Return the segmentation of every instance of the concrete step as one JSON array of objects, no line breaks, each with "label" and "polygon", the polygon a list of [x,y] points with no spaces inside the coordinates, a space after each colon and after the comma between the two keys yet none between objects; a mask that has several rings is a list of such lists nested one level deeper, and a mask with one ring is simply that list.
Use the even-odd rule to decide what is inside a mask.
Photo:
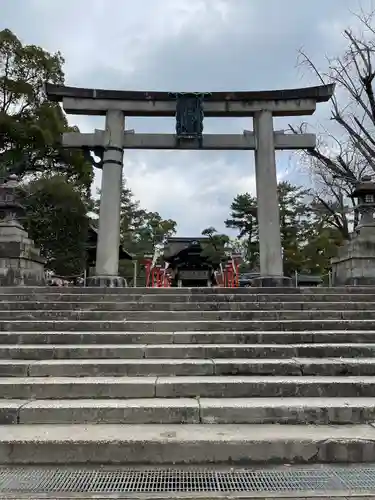
[{"label": "concrete step", "polygon": [[218,424],[214,425],[200,424],[87,424],[62,425],[54,424],[0,426],[0,464],[65,464],[74,462],[76,464],[182,464],[227,464],[230,456],[230,463],[234,465],[300,463],[298,464],[337,462],[353,463],[374,461],[375,453],[375,428],[370,424],[332,426],[259,424]]},{"label": "concrete step", "polygon": [[[285,310],[271,310],[235,311],[231,310],[209,311],[194,310],[190,311],[139,311],[135,310],[129,311],[72,311],[68,310],[36,311],[0,311],[0,322],[15,320],[47,321],[104,321],[108,322],[125,321],[133,322],[139,320],[146,322],[178,321],[189,322],[233,321],[241,322],[256,321],[284,321],[288,320],[297,321],[353,320],[375,320],[375,310],[348,310],[351,305],[346,305],[346,310],[296,310],[291,311]],[[345,309],[345,304],[341,307]]]},{"label": "concrete step", "polygon": [[144,345],[140,344],[132,345],[121,344],[85,345],[81,344],[63,345],[10,345],[4,344],[0,345],[0,359],[23,360],[106,359],[140,359],[144,358],[155,359],[192,359],[231,358],[247,358],[251,359],[258,358],[264,359],[271,358],[275,359],[301,357],[314,358],[325,357],[370,358],[375,355],[375,344],[352,343],[346,344],[309,344],[166,344]]},{"label": "concrete step", "polygon": [[282,302],[248,302],[244,296],[245,301],[207,302],[146,302],[136,301],[118,302],[108,301],[86,302],[73,302],[61,301],[53,302],[46,300],[45,302],[31,301],[16,301],[0,302],[0,311],[5,318],[5,311],[44,312],[55,312],[75,311],[84,312],[92,311],[96,313],[101,312],[117,312],[140,311],[144,312],[157,311],[163,312],[168,311],[178,312],[179,311],[220,311],[243,311],[247,312],[256,311],[274,311],[278,310],[295,311],[338,311],[347,310],[349,303],[351,311],[375,311],[375,302],[348,302],[344,301],[330,302],[290,302],[286,301]]},{"label": "concrete step", "polygon": [[37,295],[35,294],[60,294],[95,295],[99,294],[106,295],[129,295],[133,294],[152,295],[198,295],[227,294],[265,294],[269,295],[278,294],[349,294],[367,294],[371,293],[375,294],[375,286],[352,286],[330,287],[247,287],[234,288],[208,287],[157,288],[137,287],[118,288],[78,287],[73,286],[69,287],[33,286],[15,286],[11,287],[1,287],[0,292],[1,295],[17,294]]},{"label": "concrete step", "polygon": [[184,287],[180,288],[174,287],[161,288],[141,287],[112,288],[102,287],[82,287],[74,286],[62,287],[40,286],[11,286],[7,287],[1,287],[1,294],[11,294],[22,293],[31,295],[39,293],[54,294],[84,294],[88,295],[101,293],[107,295],[148,294],[194,295],[215,294],[262,294],[270,294],[274,293],[281,294],[320,293],[375,293],[375,286],[352,286],[330,287],[244,287],[237,288],[209,287]]},{"label": "concrete step", "polygon": [[103,399],[166,398],[189,398],[204,397],[208,398],[299,397],[342,397],[373,397],[375,393],[375,376],[274,376],[259,376],[180,376],[158,377],[154,376],[122,377],[0,377],[0,393],[4,399]]},{"label": "concrete step", "polygon": [[313,424],[317,425],[370,423],[375,421],[375,398],[206,398],[180,398],[176,399],[150,398],[149,399],[57,400],[0,400],[0,425],[17,424],[64,424],[105,423],[109,424],[140,423],[203,423],[207,424],[256,423]]},{"label": "concrete step", "polygon": [[374,320],[359,319],[345,320],[336,319],[308,320],[297,319],[291,320],[239,321],[235,320],[199,321],[130,321],[126,320],[120,321],[90,321],[82,320],[78,321],[58,320],[6,320],[0,321],[0,331],[12,332],[33,331],[61,331],[92,332],[99,331],[150,332],[203,331],[261,331],[308,331],[331,330],[345,331],[354,330],[374,330]]},{"label": "concrete step", "polygon": [[370,344],[375,343],[375,330],[361,331],[322,331],[294,331],[244,332],[226,331],[208,332],[134,332],[53,332],[0,332],[0,344],[23,344],[34,345],[44,344],[48,345],[81,344],[85,345],[92,344],[98,345],[109,344],[123,345],[128,344],[140,344],[144,345],[153,344],[262,344],[334,344],[342,343],[347,344],[361,343]]},{"label": "concrete step", "polygon": [[349,293],[339,289],[333,289],[329,292],[318,289],[314,291],[300,291],[296,293],[268,293],[263,290],[249,293],[249,289],[241,288],[234,292],[230,289],[226,289],[219,293],[210,290],[204,293],[165,293],[160,289],[155,293],[145,293],[137,289],[127,289],[125,294],[117,289],[92,289],[89,294],[78,288],[73,294],[71,289],[65,290],[61,293],[55,291],[60,289],[53,288],[47,292],[39,292],[33,293],[22,288],[14,290],[14,293],[6,293],[2,287],[0,293],[1,302],[37,302],[41,303],[52,302],[75,303],[86,302],[95,303],[106,302],[115,303],[119,302],[158,303],[192,303],[196,304],[208,302],[222,303],[245,302],[257,303],[282,302],[375,302],[375,290],[362,292],[357,290]]},{"label": "concrete step", "polygon": [[[0,376],[12,377],[24,377],[28,376],[37,377],[95,377],[99,376],[103,377],[112,376],[137,376],[204,375],[215,375],[214,363],[213,360],[196,359],[152,359],[148,360],[142,359],[82,359],[78,360],[70,359],[55,359],[53,360],[40,361],[22,360],[0,360]],[[296,369],[293,374],[298,374]]]},{"label": "concrete step", "polygon": [[79,359],[57,359],[41,361],[21,360],[0,360],[0,376],[11,377],[77,377],[138,376],[151,376],[220,375],[236,376],[241,375],[290,375],[297,376],[316,375],[329,376],[368,375],[375,376],[375,358],[316,358],[264,359],[240,359],[235,359]]}]

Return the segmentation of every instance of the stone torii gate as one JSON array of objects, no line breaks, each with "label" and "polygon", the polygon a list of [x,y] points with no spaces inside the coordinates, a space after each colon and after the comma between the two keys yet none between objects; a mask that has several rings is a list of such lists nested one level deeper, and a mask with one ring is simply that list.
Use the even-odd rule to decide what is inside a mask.
[{"label": "stone torii gate", "polygon": [[[53,101],[61,102],[66,113],[85,115],[105,115],[105,130],[96,130],[92,133],[66,133],[63,137],[63,145],[68,148],[78,148],[101,155],[102,177],[96,269],[96,273],[90,284],[96,286],[124,286],[124,281],[118,275],[120,232],[120,200],[122,184],[123,149],[162,149],[255,150],[256,183],[258,206],[260,269],[259,286],[285,286],[291,283],[283,274],[283,267],[277,186],[275,150],[292,150],[312,148],[316,142],[315,134],[290,134],[274,131],[273,117],[310,115],[314,113],[317,103],[327,101],[333,96],[334,85],[272,91],[195,93],[181,94],[164,92],[120,91],[70,87],[46,84],[47,97]],[[125,129],[125,119],[129,116],[162,117],[177,117],[176,134],[144,134]],[[254,131],[245,131],[241,134],[203,134],[203,117],[253,117]]]}]

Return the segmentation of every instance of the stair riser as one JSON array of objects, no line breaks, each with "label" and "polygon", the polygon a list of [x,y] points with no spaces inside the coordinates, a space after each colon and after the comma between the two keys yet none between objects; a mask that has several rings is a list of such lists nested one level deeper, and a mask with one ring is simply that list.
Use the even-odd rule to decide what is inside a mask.
[{"label": "stair riser", "polygon": [[172,364],[155,363],[151,364],[143,363],[124,363],[98,364],[94,362],[87,364],[78,363],[65,365],[60,363],[44,363],[16,365],[0,365],[0,376],[5,377],[88,377],[129,376],[133,377],[146,376],[197,376],[220,375],[229,376],[272,375],[281,376],[285,375],[294,376],[343,376],[347,375],[356,376],[375,376],[375,363],[367,363],[345,362],[334,364],[327,362],[327,364],[307,363],[296,364],[292,361],[280,360],[262,363],[240,362],[230,363],[225,361],[221,363],[217,360],[213,362],[199,360],[195,363],[191,360],[184,363]]},{"label": "stair riser", "polygon": [[41,294],[68,294],[89,295],[93,294],[110,295],[127,295],[131,294],[154,295],[162,295],[166,294],[177,295],[238,294],[310,294],[366,294],[371,293],[375,294],[375,286],[310,287],[242,287],[238,288],[206,287],[185,287],[179,288],[175,287],[159,288],[135,287],[118,288],[100,287],[78,287],[74,286],[64,287],[38,286],[16,286],[12,287],[1,287],[0,294],[3,295],[26,294],[30,295]]},{"label": "stair riser", "polygon": [[81,344],[85,345],[92,344],[96,345],[115,344],[119,345],[124,344],[214,344],[290,344],[313,343],[375,343],[375,331],[365,331],[353,332],[333,331],[331,332],[223,332],[212,332],[142,333],[130,332],[111,333],[103,332],[99,333],[79,332],[46,332],[14,333],[0,332],[0,344],[12,344],[17,345],[21,344],[64,345]]},{"label": "stair riser", "polygon": [[208,380],[206,384],[194,383],[164,383],[164,380],[160,380],[156,386],[156,397],[194,397],[198,396],[207,398],[212,397],[220,398],[253,397],[373,397],[375,393],[375,383],[353,383],[344,381],[340,384],[328,383],[307,383],[301,379],[301,382],[293,382],[267,381],[266,383],[258,382],[247,382],[236,381],[232,383],[212,383]]},{"label": "stair riser", "polygon": [[371,293],[375,294],[375,286],[354,286],[332,287],[244,287],[237,288],[207,287],[169,287],[165,288],[137,287],[112,288],[106,287],[79,287],[75,286],[63,287],[39,286],[15,286],[13,287],[2,287],[0,291],[0,295],[17,294],[27,294],[31,295],[40,294],[70,294],[89,295],[93,294],[112,295],[127,295],[131,294],[154,295],[162,295],[166,294],[177,295],[200,295],[223,294],[271,294],[330,293]]},{"label": "stair riser", "polygon": [[8,347],[0,346],[0,359],[40,360],[59,359],[137,359],[145,358],[152,359],[195,359],[228,358],[271,358],[275,359],[301,357],[345,357],[350,358],[363,357],[372,358],[375,353],[375,344],[367,345],[356,344],[352,345],[341,344],[333,345],[321,345],[310,344],[298,346],[290,345],[225,345],[193,345],[187,346],[170,345],[160,346],[151,346],[134,345],[120,347],[116,346],[76,346],[72,347],[58,346],[28,347],[20,346]]},{"label": "stair riser", "polygon": [[46,332],[53,331],[68,331],[87,332],[104,331],[145,332],[210,331],[284,331],[355,330],[375,330],[375,320],[306,320],[289,321],[285,320],[273,321],[188,321],[157,321],[153,322],[149,321],[76,321],[0,321],[0,331],[14,332],[31,331],[35,332],[42,331]]},{"label": "stair riser", "polygon": [[197,303],[187,302],[109,302],[105,301],[97,302],[32,302],[28,301],[20,302],[0,302],[0,318],[13,317],[9,314],[25,315],[40,316],[53,314],[60,317],[80,315],[87,316],[90,312],[97,316],[101,314],[113,315],[113,320],[122,313],[129,313],[146,312],[154,314],[171,312],[174,314],[185,313],[190,316],[194,313],[201,314],[205,312],[209,315],[215,312],[226,312],[255,313],[255,315],[262,313],[268,314],[272,313],[279,314],[282,310],[308,313],[329,311],[338,312],[349,310],[354,311],[375,311],[375,302],[349,302],[345,301],[331,302],[258,302],[249,302],[245,300],[240,302],[236,301],[216,302],[201,302]]},{"label": "stair riser", "polygon": [[122,424],[182,424],[186,423],[225,424],[307,424],[323,425],[362,424],[375,421],[375,409],[363,408],[358,407],[354,408],[339,407],[335,408],[304,408],[294,411],[283,407],[275,408],[203,408],[199,409],[199,404],[191,404],[181,408],[170,407],[160,408],[144,408],[140,407],[118,408],[73,408],[69,407],[61,408],[35,408],[26,406],[17,411],[13,409],[0,409],[0,425],[17,424],[83,424],[87,423]]},{"label": "stair riser", "polygon": [[[353,311],[347,310],[332,311],[328,310],[320,311],[303,311],[299,310],[291,311],[280,310],[272,311],[261,310],[259,311],[81,311],[0,311],[0,322],[15,320],[18,321],[51,321],[55,320],[60,321],[101,321],[105,322],[126,321],[182,321],[186,322],[191,321],[223,321],[227,322],[231,320],[236,321],[271,321],[284,320],[302,321],[311,320],[315,321],[328,320],[373,320],[375,325],[375,310],[362,311],[362,310]],[[350,308],[350,304],[342,307]]]},{"label": "stair riser", "polygon": [[18,292],[14,294],[5,294],[0,292],[0,302],[10,302],[67,303],[124,303],[129,302],[161,304],[166,303],[185,304],[190,303],[195,304],[212,302],[217,303],[249,302],[254,303],[285,302],[301,302],[305,303],[324,302],[342,302],[346,303],[355,302],[375,302],[375,290],[368,292],[361,293],[355,292],[352,293],[336,291],[333,293],[322,292],[321,289],[312,293],[276,293],[268,294],[263,291],[249,293],[248,289],[241,288],[236,293],[226,290],[226,293],[207,293],[201,294],[193,293],[155,293],[147,294],[137,293],[106,293],[98,292],[97,288],[95,293],[39,293],[34,294]]},{"label": "stair riser", "polygon": [[[53,365],[44,364],[40,365],[26,364],[21,366],[15,365],[4,366],[0,365],[0,377],[82,377],[89,376],[93,377],[124,376],[138,377],[143,376],[203,376],[214,375],[214,365],[210,361],[194,363],[193,361],[174,365],[170,364],[164,365],[159,363],[153,364],[126,364],[113,362],[109,365],[98,365],[93,362],[88,365],[76,364],[63,365],[59,364]],[[294,374],[298,374],[296,369]]]},{"label": "stair riser", "polygon": [[259,382],[244,382],[240,380],[231,382],[221,383],[207,381],[203,383],[188,382],[184,383],[169,383],[161,379],[156,383],[155,378],[151,377],[147,381],[139,379],[138,383],[128,381],[127,383],[120,382],[116,384],[108,383],[99,380],[95,383],[88,382],[72,379],[72,383],[42,383],[30,381],[21,384],[16,382],[12,383],[0,383],[1,396],[6,399],[108,399],[151,398],[155,397],[164,398],[188,398],[203,397],[207,398],[270,397],[374,397],[375,391],[375,383],[356,383],[344,380],[339,383],[307,383],[301,378],[300,382],[277,381]]},{"label": "stair riser", "polygon": [[[3,419],[8,421],[8,423],[31,424],[49,424],[90,423],[119,424],[123,423],[130,424],[175,424],[200,423],[199,405],[192,403],[189,407],[175,408],[168,407],[162,408],[144,408],[140,407],[112,409],[104,408],[100,409],[90,408],[86,409],[78,408],[74,409],[70,408],[47,409],[35,408],[21,408],[14,420],[14,412],[9,412]],[[1,410],[0,411],[0,423],[2,421]],[[9,420],[13,418],[13,423]]]},{"label": "stair riser", "polygon": [[100,381],[96,383],[87,383],[72,379],[72,382],[60,383],[35,383],[31,381],[28,383],[18,384],[15,379],[15,383],[0,383],[0,391],[4,399],[98,399],[122,399],[151,398],[155,398],[155,377],[150,377],[149,379],[135,383],[131,382],[114,384],[110,384]]},{"label": "stair riser", "polygon": [[267,441],[229,442],[223,441],[191,442],[173,440],[173,432],[171,440],[167,435],[156,442],[151,441],[121,442],[110,443],[106,442],[89,443],[72,441],[63,443],[23,442],[0,445],[0,464],[65,464],[69,463],[82,464],[140,464],[144,465],[169,464],[228,464],[228,456],[232,465],[271,464],[300,464],[340,462],[348,463],[373,462],[375,454],[375,442],[370,439],[366,440],[353,438],[349,440],[333,439],[326,441],[311,441],[307,436],[305,440],[294,441],[287,438]]},{"label": "stair riser", "polygon": [[195,312],[201,314],[205,311],[210,313],[223,311],[242,311],[246,313],[264,311],[271,312],[282,311],[311,311],[320,312],[329,311],[340,312],[349,309],[353,311],[375,311],[375,302],[350,302],[344,301],[332,302],[250,302],[246,301],[237,301],[215,302],[201,302],[197,303],[189,302],[111,302],[104,301],[98,302],[32,302],[28,301],[20,302],[0,302],[0,314],[2,319],[8,317],[12,319],[17,312],[17,318],[22,319],[19,315],[30,314],[36,318],[53,313],[57,317],[75,316],[80,312],[84,311],[83,317],[87,316],[90,311],[97,316],[101,313],[113,315],[113,319],[122,312],[165,312],[170,311],[174,313],[180,312],[184,313]]}]

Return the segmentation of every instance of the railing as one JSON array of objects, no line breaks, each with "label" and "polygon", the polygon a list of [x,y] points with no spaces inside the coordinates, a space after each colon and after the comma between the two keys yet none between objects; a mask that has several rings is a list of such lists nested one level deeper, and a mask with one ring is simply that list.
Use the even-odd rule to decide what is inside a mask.
[{"label": "railing", "polygon": [[163,288],[171,286],[171,278],[166,273],[168,266],[163,268],[159,265],[154,264],[156,260],[155,256],[146,255],[144,261],[145,268],[146,274],[146,287],[161,287]]},{"label": "railing", "polygon": [[[145,255],[143,263],[145,267],[146,279],[146,287],[171,287],[171,277],[168,273],[167,275],[168,263],[164,268],[156,263],[158,256],[155,251],[154,255]],[[225,266],[221,265],[220,268],[220,272],[216,273],[215,276],[217,282],[217,286],[233,288],[239,287],[239,270],[240,260],[237,255],[234,255],[229,258]]]}]

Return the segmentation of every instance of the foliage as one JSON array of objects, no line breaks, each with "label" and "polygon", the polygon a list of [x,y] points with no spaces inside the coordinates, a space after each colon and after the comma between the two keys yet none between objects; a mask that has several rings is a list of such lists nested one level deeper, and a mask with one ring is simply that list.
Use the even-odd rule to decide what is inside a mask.
[{"label": "foliage", "polygon": [[[176,222],[170,219],[163,219],[159,213],[145,210],[141,208],[139,202],[135,200],[132,191],[124,184],[121,195],[120,236],[121,243],[124,249],[133,255],[134,259],[142,262],[145,255],[149,254],[153,255],[156,247],[163,247],[167,239],[176,233]],[[132,278],[133,274],[133,262],[125,261],[120,263],[120,272],[128,278]],[[98,216],[100,204],[98,198],[94,203],[93,212]],[[138,266],[138,277],[142,280],[144,276],[144,270],[142,266]]]},{"label": "foliage", "polygon": [[230,218],[225,221],[226,228],[236,229],[238,232],[238,237],[240,240],[245,239],[246,243],[245,260],[249,263],[250,267],[255,267],[258,265],[259,257],[258,232],[257,213],[257,202],[256,197],[251,196],[249,193],[240,194],[235,197],[230,207]]},{"label": "foliage", "polygon": [[81,153],[64,150],[61,146],[61,133],[77,129],[68,126],[66,118],[60,106],[47,100],[44,89],[45,83],[64,84],[63,65],[64,61],[60,53],[51,54],[40,47],[32,45],[22,45],[21,41],[8,29],[0,31],[0,160],[1,170],[0,175],[5,176],[7,171],[15,173],[22,177],[27,173],[34,173],[42,171],[57,172],[64,171],[71,180],[79,181],[88,192],[92,179],[92,167],[85,160]]},{"label": "foliage", "polygon": [[[326,215],[318,211],[315,203],[308,190],[287,182],[279,182],[278,187],[281,239],[283,251],[284,269],[285,274],[290,275],[295,272],[316,273],[325,273],[330,265],[330,258],[336,254],[337,245],[343,240],[340,231],[336,228],[332,228]],[[239,233],[238,238],[245,243],[245,264],[242,269],[246,268],[247,271],[259,269],[259,248],[257,210],[256,198],[247,193],[236,196],[231,206],[231,218],[225,221],[227,227],[237,229]]]},{"label": "foliage", "polygon": [[280,218],[281,242],[283,250],[284,272],[288,275],[296,271],[301,271],[306,265],[303,253],[303,248],[307,240],[307,234],[310,223],[310,216],[311,218],[310,208],[307,202],[308,191],[301,187],[292,185],[288,182],[280,182],[278,185],[278,191]]},{"label": "foliage", "polygon": [[224,234],[219,234],[214,227],[209,227],[202,231],[202,236],[208,237],[208,241],[202,245],[202,256],[207,258],[208,260],[214,267],[219,266],[222,261],[226,259],[228,252],[229,237]]},{"label": "foliage", "polygon": [[81,274],[85,270],[86,249],[89,221],[85,204],[82,200],[80,192],[73,183],[67,183],[63,175],[45,176],[25,184],[21,192],[21,200],[26,210],[25,227],[28,231],[29,235],[41,249],[41,253],[47,260],[47,268],[53,270],[57,275],[70,276]]}]

